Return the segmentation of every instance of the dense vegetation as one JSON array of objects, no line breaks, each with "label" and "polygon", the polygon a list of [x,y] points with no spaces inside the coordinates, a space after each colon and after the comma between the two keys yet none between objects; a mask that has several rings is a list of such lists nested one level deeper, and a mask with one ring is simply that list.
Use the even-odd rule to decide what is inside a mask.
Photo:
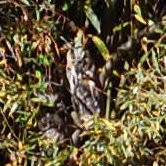
[{"label": "dense vegetation", "polygon": [[[131,165],[164,166],[166,162],[166,52],[166,0],[152,0],[148,1],[140,0],[84,0],[0,0],[0,7],[0,119],[0,166],[23,166],[52,166],[71,165],[88,166]],[[78,46],[84,48],[83,52],[87,50],[96,69],[95,78],[98,82],[99,93],[102,97],[101,112],[98,113],[80,114],[78,108],[74,107],[69,82],[66,76],[66,67],[67,61],[66,54],[72,49]]]}]

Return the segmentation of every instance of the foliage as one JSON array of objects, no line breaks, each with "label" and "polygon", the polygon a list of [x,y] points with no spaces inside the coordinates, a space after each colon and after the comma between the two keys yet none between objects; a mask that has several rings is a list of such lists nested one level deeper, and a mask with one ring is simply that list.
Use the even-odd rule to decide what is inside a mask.
[{"label": "foliage", "polygon": [[[142,165],[147,164],[152,166],[155,162],[159,165],[165,165],[165,128],[166,122],[165,105],[166,105],[164,85],[164,75],[157,73],[155,69],[153,68],[146,70],[140,67],[139,69],[133,69],[125,74],[122,79],[122,83],[118,93],[117,102],[116,104],[120,107],[120,110],[124,112],[119,119],[113,120],[109,120],[101,118],[94,119],[92,128],[84,133],[85,135],[89,135],[90,139],[82,146],[81,150],[83,151],[81,156],[79,157],[80,163],[87,165],[101,165],[107,163],[114,165],[126,165],[130,164],[137,165],[135,164]],[[130,80],[130,84],[128,83]]]},{"label": "foliage", "polygon": [[[54,165],[95,165],[99,166],[106,165],[164,165],[166,162],[166,149],[165,151],[166,127],[166,80],[165,76],[166,72],[166,34],[166,17],[165,0],[159,0],[145,1],[137,0],[133,1],[117,0],[113,1],[103,0],[88,0],[84,1],[78,0],[65,1],[55,0],[2,0],[0,4],[0,96],[0,165],[12,166],[19,165],[45,165],[49,166]],[[100,115],[94,115],[89,118],[82,124],[83,117],[72,116],[74,108],[71,105],[71,97],[68,84],[65,73],[66,63],[66,52],[72,47],[80,45],[88,49],[96,66],[98,75],[105,79],[100,82],[103,86],[100,90],[105,95],[104,112]],[[84,131],[78,136],[81,141],[76,145],[72,142],[73,135],[80,130]],[[79,38],[79,34],[83,36],[83,40]]]}]

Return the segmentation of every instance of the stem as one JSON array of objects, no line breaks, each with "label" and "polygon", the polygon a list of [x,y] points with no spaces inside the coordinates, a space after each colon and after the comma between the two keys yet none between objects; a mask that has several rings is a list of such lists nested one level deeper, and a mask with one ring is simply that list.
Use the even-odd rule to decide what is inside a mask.
[{"label": "stem", "polygon": [[112,83],[110,82],[108,86],[107,92],[107,96],[106,107],[106,111],[105,118],[108,119],[109,119],[110,115],[111,105],[111,91]]},{"label": "stem", "polygon": [[1,113],[9,129],[13,135],[16,139],[17,140],[19,141],[19,138],[18,138],[13,130],[8,122],[8,121],[2,109],[1,108]]}]

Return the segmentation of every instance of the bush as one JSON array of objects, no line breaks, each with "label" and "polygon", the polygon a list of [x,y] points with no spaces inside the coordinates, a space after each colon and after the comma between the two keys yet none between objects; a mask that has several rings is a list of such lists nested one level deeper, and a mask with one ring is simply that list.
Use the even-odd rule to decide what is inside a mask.
[{"label": "bush", "polygon": [[[166,89],[166,59],[165,55],[166,45],[166,31],[165,0],[145,2],[140,0],[125,2],[127,1],[93,1],[87,0],[83,2],[74,0],[68,1],[40,0],[42,1],[28,0],[19,0],[17,1],[1,1],[0,16],[1,21],[0,30],[0,117],[1,121],[0,128],[0,165],[12,166],[19,165],[49,165],[96,165],[100,166],[109,165],[151,165],[155,166],[159,165],[163,166],[166,162],[166,155],[165,144],[166,134],[165,130],[166,126],[166,97],[165,93]],[[103,100],[100,104],[103,111],[101,114],[91,114],[81,115],[74,105],[69,83],[66,77],[66,55],[69,50],[81,45],[84,54],[88,51],[96,70],[94,74],[96,82],[101,86],[97,87]]]}]

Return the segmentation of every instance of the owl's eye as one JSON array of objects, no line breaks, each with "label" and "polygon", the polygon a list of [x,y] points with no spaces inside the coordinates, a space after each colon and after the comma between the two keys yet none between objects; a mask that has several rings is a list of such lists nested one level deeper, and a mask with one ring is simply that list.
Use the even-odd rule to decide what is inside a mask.
[{"label": "owl's eye", "polygon": [[82,64],[82,60],[78,60],[77,63],[78,64]]},{"label": "owl's eye", "polygon": [[73,50],[69,50],[67,53],[67,58],[70,60],[74,60],[75,56],[74,55],[74,51]]},{"label": "owl's eye", "polygon": [[71,68],[69,67],[65,68],[68,70],[66,71],[71,71]]}]

